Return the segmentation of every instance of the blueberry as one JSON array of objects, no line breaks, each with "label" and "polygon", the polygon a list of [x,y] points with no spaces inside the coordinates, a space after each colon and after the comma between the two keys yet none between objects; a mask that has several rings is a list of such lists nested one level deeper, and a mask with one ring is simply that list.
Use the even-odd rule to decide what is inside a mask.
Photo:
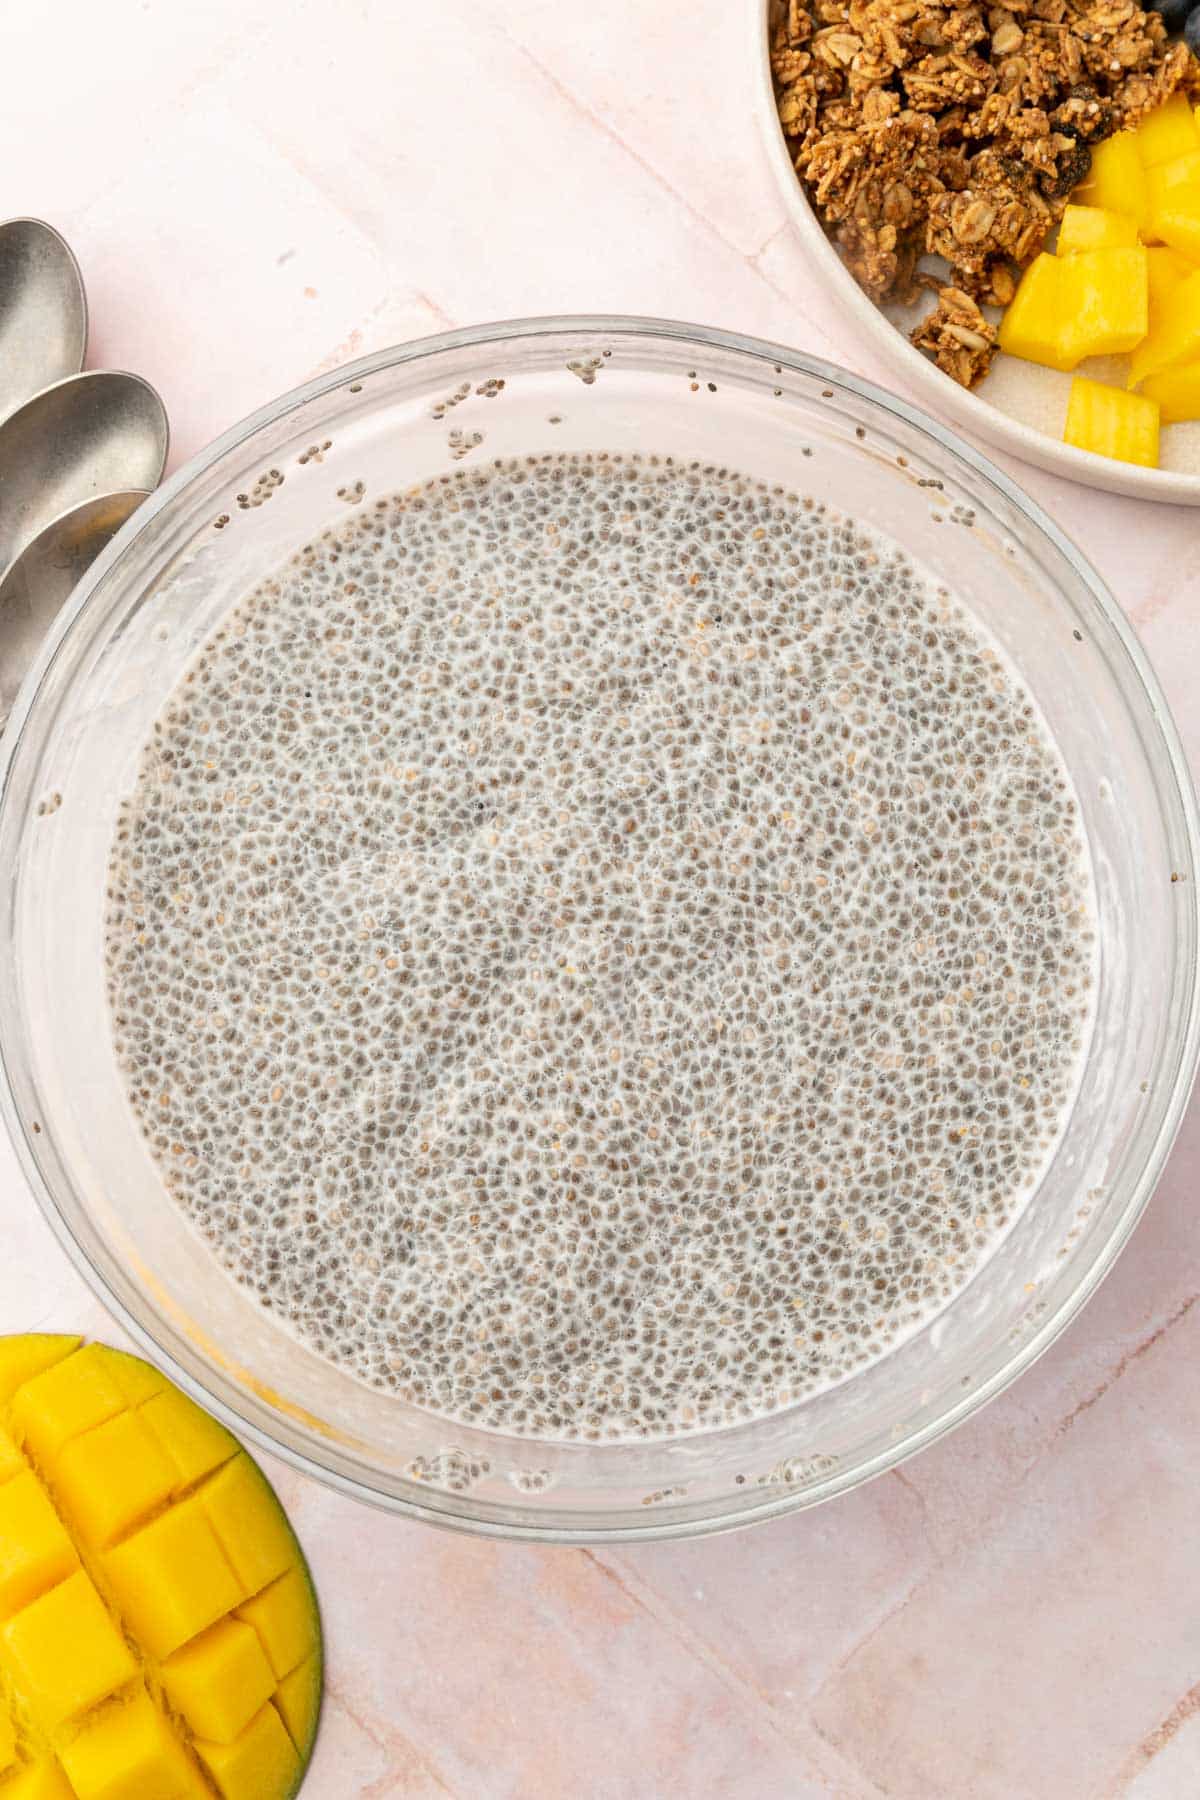
[{"label": "blueberry", "polygon": [[1200,54],[1200,6],[1193,6],[1183,29],[1183,37],[1190,50],[1195,54]]},{"label": "blueberry", "polygon": [[1157,11],[1162,17],[1168,29],[1173,32],[1183,29],[1193,10],[1194,0],[1148,0],[1147,10]]}]

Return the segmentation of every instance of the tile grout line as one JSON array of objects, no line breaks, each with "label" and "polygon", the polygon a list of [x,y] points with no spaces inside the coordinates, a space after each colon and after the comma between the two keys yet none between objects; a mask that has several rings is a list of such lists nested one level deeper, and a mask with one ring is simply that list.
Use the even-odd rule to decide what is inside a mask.
[{"label": "tile grout line", "polygon": [[[760,259],[775,242],[791,231],[790,222],[785,216],[754,251],[746,251],[728,238],[716,223],[692,204],[653,164],[637,151],[621,133],[584,101],[525,44],[512,36],[494,16],[485,11],[483,15],[492,30],[533,68],[541,78],[567,105],[624,154],[701,228],[744,264],[772,295],[821,337],[827,353],[835,355],[835,348],[828,336],[801,308],[798,302],[762,267]],[[477,12],[479,0],[467,0]]]},{"label": "tile grout line", "polygon": [[750,1715],[791,1751],[802,1755],[819,1778],[830,1783],[830,1800],[887,1800],[886,1794],[875,1783],[815,1726],[807,1722],[797,1732],[752,1682],[732,1667],[712,1644],[685,1621],[648,1583],[622,1565],[619,1570],[608,1562],[600,1550],[585,1548],[580,1553],[609,1581],[615,1585],[628,1601],[665,1629],[731,1693],[746,1707]]},{"label": "tile grout line", "polygon": [[[253,23],[248,28],[231,26],[222,32],[211,46],[208,58],[199,64],[181,90],[147,113],[146,128],[152,132],[164,112],[174,119],[183,104],[205,94],[210,87],[233,66],[257,52],[270,29],[270,20]],[[79,217],[84,220],[92,209],[103,204],[125,181],[127,172],[123,169],[101,185],[83,203]],[[91,349],[89,329],[89,358]]]},{"label": "tile grout line", "polygon": [[1200,1292],[1194,1292],[1185,1299],[1142,1339],[1120,1357],[1095,1388],[1085,1395],[1055,1427],[1047,1448],[1070,1431],[1079,1417],[1098,1403],[1111,1388],[1117,1384],[1132,1365],[1148,1352],[1178,1324],[1182,1322],[1200,1299]]},{"label": "tile grout line", "polygon": [[1108,1800],[1120,1800],[1121,1796],[1127,1795],[1134,1781],[1174,1739],[1180,1728],[1200,1711],[1200,1683],[1196,1683],[1180,1697],[1154,1729],[1143,1738],[1124,1760],[1108,1793]]},{"label": "tile grout line", "polygon": [[[457,1800],[458,1792],[450,1783],[422,1745],[407,1734],[381,1720],[370,1719],[350,1701],[343,1689],[326,1678],[325,1697],[335,1705],[368,1740],[388,1758],[388,1766],[380,1777],[363,1790],[361,1800],[369,1800],[373,1795],[385,1800],[387,1795],[403,1791],[403,1770],[397,1768],[398,1749],[388,1738],[400,1737],[406,1749],[449,1800]],[[401,1787],[380,1785],[400,1781]]]},{"label": "tile grout line", "polygon": [[495,15],[485,8],[481,14],[478,0],[466,0],[469,8],[485,20],[489,28],[532,67],[551,90],[569,107],[625,155],[693,221],[748,267],[760,279],[790,305],[794,305],[761,270],[755,258],[789,225],[786,217],[756,251],[746,251],[726,236],[719,225],[696,207],[665,175],[546,64],[528,45],[512,35]]},{"label": "tile grout line", "polygon": [[[991,1526],[1014,1494],[1020,1492],[1058,1442],[1070,1432],[1079,1418],[1102,1400],[1135,1363],[1187,1316],[1200,1299],[1199,1291],[1189,1296],[1129,1350],[1123,1353],[1095,1386],[1050,1428],[1049,1435],[1029,1455],[1016,1479],[994,1503],[988,1506],[963,1537],[957,1537],[944,1545],[936,1544],[931,1536],[931,1546],[942,1561],[947,1562],[959,1556],[967,1546],[970,1536]],[[931,1524],[928,1499],[920,1483],[919,1468],[921,1457],[912,1458],[912,1473],[892,1470],[925,1505],[925,1517]]]}]

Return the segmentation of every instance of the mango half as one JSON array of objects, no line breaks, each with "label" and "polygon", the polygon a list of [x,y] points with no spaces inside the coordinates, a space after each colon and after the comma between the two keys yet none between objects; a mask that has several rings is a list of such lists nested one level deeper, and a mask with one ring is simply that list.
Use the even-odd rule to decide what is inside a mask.
[{"label": "mango half", "polygon": [[315,1740],[322,1685],[322,1646],[316,1601],[303,1555],[269,1483],[230,1434],[143,1360],[67,1335],[0,1338],[0,1800],[291,1800],[300,1787]]}]

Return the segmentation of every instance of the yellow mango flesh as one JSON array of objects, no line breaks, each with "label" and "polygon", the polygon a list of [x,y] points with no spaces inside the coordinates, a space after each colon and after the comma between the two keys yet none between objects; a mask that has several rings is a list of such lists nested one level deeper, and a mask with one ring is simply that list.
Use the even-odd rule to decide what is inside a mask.
[{"label": "yellow mango flesh", "polygon": [[175,1471],[175,1493],[188,1488],[232,1458],[237,1449],[236,1441],[209,1415],[196,1406],[178,1389],[172,1387],[150,1399],[140,1410],[139,1417],[152,1433]]},{"label": "yellow mango flesh", "polygon": [[1155,309],[1148,335],[1134,350],[1131,361],[1129,385],[1137,388],[1146,377],[1167,369],[1185,365],[1200,359],[1200,268],[1167,292]]},{"label": "yellow mango flesh", "polygon": [[1143,228],[1148,218],[1148,196],[1145,170],[1134,131],[1125,130],[1103,141],[1094,148],[1088,178],[1077,191],[1076,198],[1092,207],[1134,217]]},{"label": "yellow mango flesh", "polygon": [[1148,252],[1140,246],[1093,250],[1081,248],[1061,258],[1043,252],[1031,263],[1002,319],[999,334],[1000,347],[1007,352],[1058,370],[1070,370],[1087,357],[1131,351],[1146,335],[1149,322]]},{"label": "yellow mango flesh", "polygon": [[321,1676],[320,1658],[314,1653],[289,1674],[280,1684],[275,1697],[275,1703],[297,1749],[302,1754],[308,1728],[308,1722],[319,1703]]},{"label": "yellow mango flesh", "polygon": [[59,1764],[42,1763],[29,1766],[14,1774],[6,1782],[3,1788],[4,1800],[78,1800]]},{"label": "yellow mango flesh", "polygon": [[181,1649],[162,1666],[163,1687],[174,1709],[182,1715],[198,1737],[231,1744],[275,1693],[277,1683],[260,1641],[250,1624],[226,1617]]},{"label": "yellow mango flesh", "polygon": [[301,1773],[296,1749],[279,1713],[273,1705],[265,1705],[235,1741],[229,1745],[201,1742],[198,1747],[209,1774],[215,1782],[223,1800],[261,1800],[264,1795],[292,1791]]},{"label": "yellow mango flesh", "polygon": [[163,1659],[234,1608],[244,1596],[241,1586],[205,1516],[199,1500],[195,1496],[171,1507],[106,1554],[101,1566],[123,1616],[151,1656]]},{"label": "yellow mango flesh", "polygon": [[0,1634],[0,1653],[33,1717],[48,1733],[114,1695],[136,1677],[138,1669],[119,1628],[88,1575],[82,1569],[45,1593],[7,1623]]},{"label": "yellow mango flesh", "polygon": [[1200,140],[1191,108],[1182,93],[1177,93],[1169,100],[1142,119],[1135,132],[1137,148],[1144,167],[1150,169],[1200,148]]},{"label": "yellow mango flesh", "polygon": [[1148,328],[1148,277],[1146,249],[1140,247],[1083,251],[1062,260],[1060,273],[1061,339],[1069,368],[1088,357],[1129,352],[1145,338]]},{"label": "yellow mango flesh", "polygon": [[62,1762],[71,1785],[80,1800],[201,1800],[207,1789],[187,1749],[146,1692],[139,1692],[113,1712],[107,1713],[63,1749]]},{"label": "yellow mango flesh", "polygon": [[304,1558],[270,1486],[232,1436],[139,1358],[71,1338],[0,1338],[0,1800],[290,1800],[300,1786],[315,1737],[323,1681],[319,1618]]},{"label": "yellow mango flesh", "polygon": [[1159,408],[1156,402],[1114,387],[1077,376],[1072,383],[1063,440],[1070,445],[1115,459],[1150,467],[1158,467]]},{"label": "yellow mango flesh", "polygon": [[1150,309],[1150,329],[1154,326],[1156,310],[1169,292],[1190,274],[1195,272],[1197,266],[1181,253],[1165,245],[1149,247],[1147,253],[1148,286]]},{"label": "yellow mango flesh", "polygon": [[7,1403],[18,1389],[35,1376],[64,1359],[78,1349],[82,1340],[76,1336],[48,1334],[21,1334],[16,1336],[0,1337],[0,1402]]},{"label": "yellow mango flesh", "polygon": [[[1160,424],[1196,417],[1200,361],[1200,128],[1187,101],[1179,94],[1144,119],[1135,131],[1120,132],[1094,148],[1089,175],[1065,210],[1058,230],[1056,254],[1042,253],[1028,266],[998,328],[1003,351],[1061,371],[1073,371],[1089,358],[1129,354],[1129,390],[1152,382],[1141,395],[1079,378],[1072,385],[1064,434],[1066,443],[1143,466],[1158,466]],[[1185,368],[1188,372],[1174,385],[1167,377]]]},{"label": "yellow mango flesh", "polygon": [[1061,272],[1064,265],[1054,255],[1043,252],[1037,256],[1025,271],[1013,299],[1005,311],[999,327],[999,345],[1003,351],[1044,366],[1064,370],[1072,367],[1062,342]]},{"label": "yellow mango flesh", "polygon": [[17,1762],[17,1738],[15,1726],[9,1714],[0,1715],[0,1772],[6,1771]]},{"label": "yellow mango flesh", "polygon": [[304,1576],[293,1568],[237,1609],[237,1617],[252,1626],[267,1656],[275,1677],[281,1680],[319,1648],[315,1616]]},{"label": "yellow mango flesh", "polygon": [[1200,361],[1190,365],[1170,370],[1147,378],[1140,391],[1148,399],[1158,402],[1163,425],[1200,419]]},{"label": "yellow mango flesh", "polygon": [[1149,222],[1154,236],[1192,260],[1200,261],[1200,148],[1147,171]]},{"label": "yellow mango flesh", "polygon": [[1056,253],[1060,257],[1085,250],[1136,247],[1138,240],[1138,220],[1134,216],[1091,205],[1068,204],[1060,224]]},{"label": "yellow mango flesh", "polygon": [[69,1536],[61,1524],[49,1498],[33,1473],[24,1467],[0,1488],[0,1616],[6,1618],[18,1612],[50,1587],[67,1578],[78,1566],[78,1557]]},{"label": "yellow mango flesh", "polygon": [[47,1470],[52,1468],[65,1442],[100,1424],[125,1409],[125,1400],[102,1354],[103,1346],[89,1345],[23,1384],[9,1401],[9,1418],[18,1440],[37,1463]]},{"label": "yellow mango flesh", "polygon": [[175,1480],[175,1472],[151,1431],[134,1411],[121,1413],[66,1445],[59,1454],[56,1473],[56,1490],[61,1504],[90,1546],[106,1547],[162,1505],[170,1497]]}]

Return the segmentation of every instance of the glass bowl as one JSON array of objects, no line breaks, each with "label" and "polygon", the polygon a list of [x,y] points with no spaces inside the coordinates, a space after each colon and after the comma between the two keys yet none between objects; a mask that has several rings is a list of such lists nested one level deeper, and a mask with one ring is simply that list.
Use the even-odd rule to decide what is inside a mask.
[{"label": "glass bowl", "polygon": [[[1127,1237],[1159,1175],[1189,1093],[1197,1054],[1197,815],[1186,764],[1157,684],[1119,609],[1074,547],[997,469],[939,425],[857,378],[780,347],[692,326],[634,318],[541,319],[450,333],[370,357],[286,395],[216,441],[145,504],[92,568],[28,679],[7,731],[0,814],[0,1044],[5,1115],[37,1197],[69,1255],[140,1344],[226,1422],[306,1472],[358,1498],[444,1526],[514,1538],[577,1542],[687,1534],[739,1525],[823,1500],[889,1467],[960,1421],[1034,1361],[1095,1288]],[[124,1093],[111,1045],[102,959],[102,896],[116,808],[132,786],[139,750],[177,677],[230,607],[304,542],[390,491],[496,456],[574,449],[655,451],[731,467],[806,492],[887,532],[961,597],[1006,649],[1041,706],[1074,778],[1095,869],[1100,945],[1097,1017],[1077,1099],[1055,1157],[1011,1232],[957,1298],[912,1338],[833,1388],[748,1424],[643,1443],[582,1444],[517,1438],[455,1424],[360,1384],[300,1344],[229,1279],[167,1196]]]}]

